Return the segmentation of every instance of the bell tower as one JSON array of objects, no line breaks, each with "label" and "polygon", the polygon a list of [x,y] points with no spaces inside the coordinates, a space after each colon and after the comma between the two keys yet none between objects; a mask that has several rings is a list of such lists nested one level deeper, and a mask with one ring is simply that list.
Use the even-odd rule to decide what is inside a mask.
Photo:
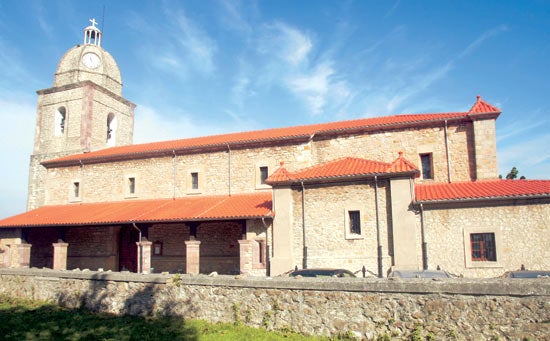
[{"label": "bell tower", "polygon": [[91,25],[84,29],[83,43],[68,50],[59,61],[52,87],[38,91],[37,117],[33,152],[31,156],[30,165],[27,209],[31,209],[44,205],[46,201],[45,189],[46,185],[46,170],[40,163],[44,161],[68,155],[117,146],[133,144],[134,104],[122,97],[122,81],[119,68],[113,57],[101,47],[102,33],[92,18]]}]

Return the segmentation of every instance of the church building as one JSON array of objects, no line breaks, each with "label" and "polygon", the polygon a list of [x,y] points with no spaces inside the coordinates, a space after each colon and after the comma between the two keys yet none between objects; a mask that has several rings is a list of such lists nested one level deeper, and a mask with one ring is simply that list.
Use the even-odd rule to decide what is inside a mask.
[{"label": "church building", "polygon": [[0,220],[0,267],[42,267],[60,270],[80,269],[143,272],[246,274],[257,276],[276,276],[297,268],[344,268],[358,273],[363,267],[375,276],[385,277],[393,270],[441,269],[465,277],[495,277],[524,266],[534,270],[550,270],[550,180],[502,180],[498,178],[495,122],[501,111],[478,96],[469,111],[398,115],[182,139],[133,145],[134,113],[135,104],[123,97],[121,73],[113,57],[101,47],[102,33],[93,23],[84,29],[83,43],[68,50],[59,62],[51,88],[39,90],[34,148],[30,163],[27,212]]}]

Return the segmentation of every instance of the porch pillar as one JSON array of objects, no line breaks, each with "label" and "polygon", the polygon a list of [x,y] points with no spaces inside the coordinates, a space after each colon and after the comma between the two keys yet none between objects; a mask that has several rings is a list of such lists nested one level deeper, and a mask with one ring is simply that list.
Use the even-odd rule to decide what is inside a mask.
[{"label": "porch pillar", "polygon": [[67,263],[68,245],[70,244],[63,242],[61,239],[58,243],[53,243],[54,252],[53,253],[53,269],[56,270],[66,270],[67,268]]},{"label": "porch pillar", "polygon": [[15,261],[14,267],[18,268],[27,268],[30,266],[31,244],[21,243],[23,244],[10,244],[11,259],[13,263]]},{"label": "porch pillar", "polygon": [[144,238],[141,242],[137,242],[137,251],[138,253],[137,258],[138,262],[137,267],[137,273],[151,273],[151,249],[152,243]]},{"label": "porch pillar", "polygon": [[199,274],[200,266],[200,246],[201,242],[197,240],[189,240],[185,241],[186,247],[186,273],[191,274]]},{"label": "porch pillar", "polygon": [[254,240],[238,240],[239,244],[240,256],[240,273],[243,274],[250,273],[253,267],[253,246]]}]

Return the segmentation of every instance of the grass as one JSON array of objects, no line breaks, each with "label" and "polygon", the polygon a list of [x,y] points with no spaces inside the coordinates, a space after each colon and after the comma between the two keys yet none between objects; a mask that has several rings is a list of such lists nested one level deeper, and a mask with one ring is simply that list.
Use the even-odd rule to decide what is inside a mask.
[{"label": "grass", "polygon": [[6,296],[0,296],[0,339],[5,340],[152,340],[279,340],[322,340],[322,338],[310,337],[291,332],[275,332],[227,323],[221,324],[211,324],[203,321],[164,317],[160,318],[129,316],[122,316],[100,313],[95,313],[85,309],[67,309],[45,302],[17,299]]}]

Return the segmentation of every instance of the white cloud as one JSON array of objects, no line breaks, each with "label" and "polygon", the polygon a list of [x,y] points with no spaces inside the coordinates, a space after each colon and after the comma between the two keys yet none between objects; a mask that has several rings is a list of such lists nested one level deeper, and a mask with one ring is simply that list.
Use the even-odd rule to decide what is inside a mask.
[{"label": "white cloud", "polygon": [[215,70],[214,56],[217,51],[217,45],[213,39],[197,24],[192,20],[186,16],[182,10],[176,11],[167,11],[167,16],[171,24],[174,25],[172,32],[172,38],[178,43],[177,47],[183,48],[182,52],[185,58],[201,71],[206,74],[209,74]]},{"label": "white cloud", "polygon": [[294,75],[288,81],[288,85],[292,92],[306,101],[312,113],[319,114],[323,112],[323,109],[326,103],[326,97],[331,87],[330,78],[334,73],[334,71],[330,65],[326,64],[319,64],[317,68],[308,74]]},{"label": "white cloud", "polygon": [[310,37],[302,32],[282,22],[275,22],[274,24],[266,25],[263,33],[260,38],[258,49],[261,54],[273,55],[287,63],[291,66],[295,67],[302,63],[307,62],[308,55],[313,46]]}]

